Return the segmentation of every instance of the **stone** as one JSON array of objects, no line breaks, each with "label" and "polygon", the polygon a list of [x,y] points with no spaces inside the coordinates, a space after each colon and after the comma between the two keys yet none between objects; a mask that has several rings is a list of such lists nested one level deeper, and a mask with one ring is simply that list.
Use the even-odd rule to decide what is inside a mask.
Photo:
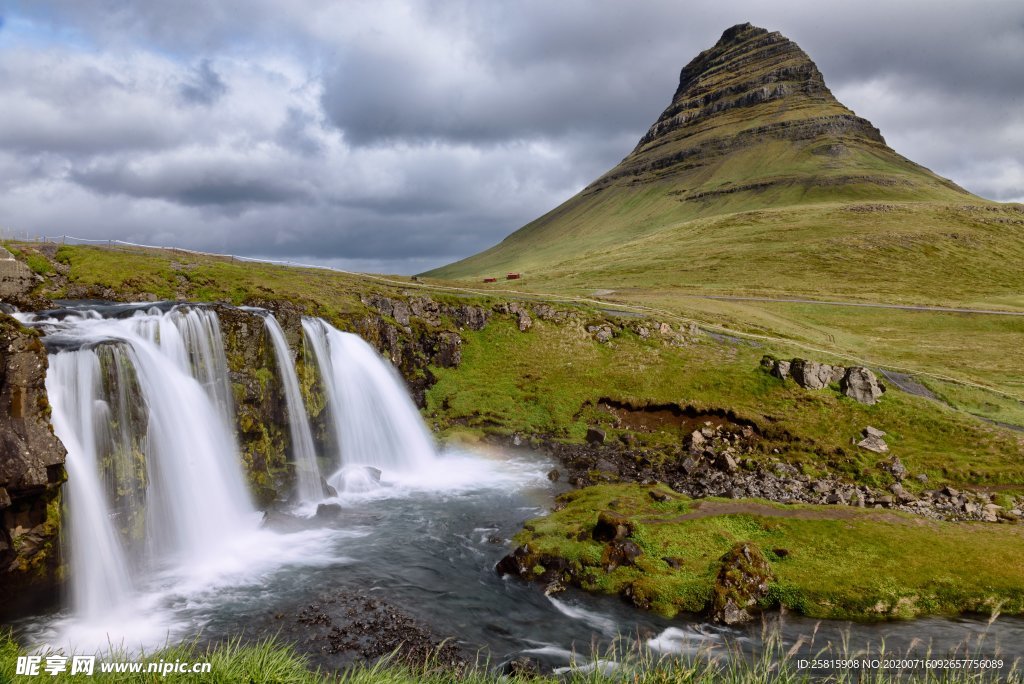
[{"label": "stone", "polygon": [[679,569],[682,567],[683,563],[681,559],[674,557],[663,557],[662,560],[670,567],[674,569]]},{"label": "stone", "polygon": [[871,435],[869,435],[857,443],[858,446],[872,452],[881,454],[888,453],[889,447],[882,438]]},{"label": "stone", "polygon": [[525,656],[520,656],[503,663],[500,669],[503,676],[511,678],[515,681],[531,681],[539,677],[541,673],[541,669],[539,661]]},{"label": "stone", "polygon": [[828,385],[831,380],[833,370],[833,366],[795,357],[790,363],[789,373],[800,387],[813,390],[822,389]]},{"label": "stone", "polygon": [[557,469],[553,469],[547,473],[547,478],[552,482],[557,482],[560,478],[560,471]]},{"label": "stone", "polygon": [[38,282],[38,278],[26,264],[17,259],[6,249],[0,246],[0,300],[18,304],[28,297]]},{"label": "stone", "polygon": [[37,334],[6,314],[0,312],[0,596],[4,597],[0,613],[15,609],[22,604],[56,592],[61,568],[59,555],[55,551],[59,546],[60,520],[53,515],[61,507],[48,505],[55,501],[66,477],[64,469],[65,449],[53,433],[50,422],[50,406],[44,384],[49,360]]},{"label": "stone", "polygon": [[840,389],[843,394],[863,404],[870,405],[876,404],[886,390],[872,371],[863,367],[855,366],[847,369],[840,383]]},{"label": "stone", "polygon": [[700,453],[703,449],[706,442],[706,439],[700,430],[695,430],[687,437],[687,446],[692,453]]},{"label": "stone", "polygon": [[608,343],[614,336],[613,330],[609,324],[602,324],[597,326],[589,326],[586,328],[588,332],[592,334],[595,340],[600,343]]},{"label": "stone", "polygon": [[598,519],[592,530],[591,537],[597,541],[613,541],[625,539],[633,533],[634,529],[633,523],[627,518],[619,514],[609,511],[603,511],[598,514]]},{"label": "stone", "polygon": [[673,498],[666,493],[662,491],[656,490],[652,490],[648,492],[651,499],[656,502],[662,503],[670,501]]},{"label": "stone", "polygon": [[606,437],[605,431],[598,428],[590,427],[587,431],[585,441],[590,444],[604,444]]},{"label": "stone", "polygon": [[730,473],[735,473],[739,468],[735,459],[731,454],[724,452],[717,454],[715,461],[715,464],[718,469]]},{"label": "stone", "polygon": [[339,517],[342,513],[343,510],[341,505],[336,503],[326,504],[322,503],[317,506],[315,517],[318,519],[333,519]]},{"label": "stone", "polygon": [[432,361],[434,365],[444,368],[453,368],[459,366],[462,360],[461,353],[462,338],[457,333],[451,332],[442,332],[437,335],[436,342],[436,349],[432,357]]},{"label": "stone", "polygon": [[1002,507],[993,503],[989,503],[984,506],[982,510],[982,520],[986,522],[998,522],[999,518],[999,514],[1003,509]]},{"label": "stone", "polygon": [[525,310],[519,310],[517,320],[517,325],[520,332],[525,332],[531,328],[533,323],[532,319]]},{"label": "stone", "polygon": [[872,426],[868,426],[862,432],[863,436],[884,437],[888,433]]},{"label": "stone", "polygon": [[633,541],[628,539],[622,539],[609,542],[605,547],[602,554],[601,565],[607,573],[619,567],[634,565],[637,558],[642,555],[642,551],[638,545]]},{"label": "stone", "polygon": [[907,470],[898,457],[893,456],[886,465],[887,468],[897,480],[901,481],[905,479],[907,475]]},{"label": "stone", "polygon": [[450,308],[449,313],[456,324],[460,328],[468,328],[475,331],[481,330],[486,326],[488,319],[488,312],[481,307],[469,305],[464,305]]},{"label": "stone", "polygon": [[771,369],[771,374],[776,377],[784,380],[790,376],[791,365],[791,361],[776,360]]},{"label": "stone", "polygon": [[769,588],[774,579],[771,567],[757,546],[749,542],[739,542],[722,557],[719,571],[716,577],[710,614],[711,620],[729,625],[743,624],[752,620],[760,613],[759,605],[768,594]]}]

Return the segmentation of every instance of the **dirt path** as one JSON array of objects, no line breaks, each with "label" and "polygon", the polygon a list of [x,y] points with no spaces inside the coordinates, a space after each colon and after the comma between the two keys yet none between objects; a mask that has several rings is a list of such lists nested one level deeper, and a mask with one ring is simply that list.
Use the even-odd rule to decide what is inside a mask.
[{"label": "dirt path", "polygon": [[810,520],[868,520],[908,525],[932,525],[934,521],[919,516],[901,515],[888,511],[872,509],[868,511],[847,506],[835,506],[824,510],[820,507],[811,509],[796,507],[778,507],[750,501],[712,501],[704,500],[696,503],[690,512],[671,519],[652,519],[644,521],[651,523],[671,523],[723,515],[743,514],[770,517],[790,518]]},{"label": "dirt path", "polygon": [[714,300],[729,301],[742,301],[804,304],[855,307],[866,308],[876,308],[931,312],[1013,316],[1024,317],[1024,311],[1012,311],[918,305],[904,305],[880,303],[832,301],[795,298],[746,297],[742,296],[712,295],[698,295],[702,298]]}]

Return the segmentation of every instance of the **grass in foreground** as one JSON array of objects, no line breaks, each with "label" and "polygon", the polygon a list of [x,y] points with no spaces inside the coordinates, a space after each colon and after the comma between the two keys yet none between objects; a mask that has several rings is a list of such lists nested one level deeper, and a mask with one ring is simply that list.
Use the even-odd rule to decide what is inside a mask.
[{"label": "grass in foreground", "polygon": [[[162,681],[190,683],[309,684],[332,682],[338,684],[498,684],[502,682],[514,684],[684,684],[700,682],[728,684],[808,684],[812,682],[828,682],[836,684],[905,682],[909,684],[945,684],[1002,682],[1020,684],[1023,680],[1018,662],[1004,661],[1003,669],[977,670],[935,670],[920,672],[901,670],[843,670],[828,674],[799,668],[794,649],[787,651],[777,634],[766,634],[764,651],[757,657],[741,656],[734,652],[716,655],[709,652],[659,659],[648,651],[618,648],[593,659],[580,658],[576,670],[556,675],[520,675],[504,676],[480,664],[461,672],[444,671],[428,663],[418,667],[398,665],[385,659],[373,665],[359,665],[338,673],[325,673],[308,669],[305,659],[288,646],[269,640],[245,647],[236,642],[205,649],[188,644],[171,647],[144,658],[144,662],[172,661],[211,662],[210,674],[110,674],[98,672],[91,677],[41,674],[34,677],[15,675],[17,657],[26,653],[7,635],[0,635],[0,684],[37,681],[62,682],[94,681],[100,684],[149,684]],[[873,653],[851,653],[842,645],[840,654],[821,648],[821,656],[849,658],[899,656],[881,651]],[[123,656],[115,655],[110,660],[121,660]]]},{"label": "grass in foreground", "polygon": [[[617,595],[629,590],[635,602],[670,616],[680,612],[701,613],[710,603],[721,558],[738,542],[751,542],[761,549],[774,575],[764,608],[783,607],[811,617],[868,620],[914,617],[929,614],[991,613],[1024,614],[1024,589],[1019,578],[1024,562],[1024,530],[1021,526],[929,521],[913,515],[835,506],[786,506],[756,501],[707,499],[698,503],[661,486],[656,488],[669,499],[659,503],[650,496],[651,487],[632,485],[599,485],[561,495],[562,509],[528,523],[515,542],[528,545],[533,554],[567,559],[583,589]],[[623,565],[607,572],[602,554],[606,545],[589,537],[600,511],[613,511],[633,524],[632,540],[644,551],[634,566]]]}]

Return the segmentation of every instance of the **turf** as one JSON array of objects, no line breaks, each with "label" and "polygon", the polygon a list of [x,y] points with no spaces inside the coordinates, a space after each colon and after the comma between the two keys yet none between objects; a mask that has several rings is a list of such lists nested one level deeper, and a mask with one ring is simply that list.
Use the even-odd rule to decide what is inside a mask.
[{"label": "turf", "polygon": [[[1024,587],[1020,585],[1019,569],[1024,563],[1024,527],[927,521],[908,514],[828,506],[787,506],[744,500],[694,502],[660,486],[656,487],[670,500],[659,503],[649,496],[651,488],[638,485],[597,485],[560,496],[562,509],[528,523],[515,542],[528,545],[533,554],[561,557],[573,563],[585,589],[618,595],[630,587],[632,595],[661,613],[702,612],[710,602],[721,559],[736,542],[751,542],[762,550],[775,576],[763,607],[783,607],[812,617],[869,620],[913,617],[925,614],[991,613],[1024,614]],[[635,566],[621,566],[609,571],[601,567],[603,543],[589,538],[599,510],[611,510],[634,523],[633,539],[643,551]],[[747,512],[715,514],[716,507]],[[674,559],[679,567],[672,567],[665,559]]]}]

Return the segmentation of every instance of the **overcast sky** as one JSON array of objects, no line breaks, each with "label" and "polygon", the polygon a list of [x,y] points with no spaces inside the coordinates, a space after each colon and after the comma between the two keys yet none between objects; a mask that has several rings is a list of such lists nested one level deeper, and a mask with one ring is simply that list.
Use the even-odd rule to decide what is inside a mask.
[{"label": "overcast sky", "polygon": [[0,0],[0,228],[7,234],[78,235],[290,259],[362,270],[413,273],[475,253],[561,202],[623,158],[670,101],[682,66],[734,24],[746,21],[784,33],[811,54],[838,99],[877,126],[895,150],[986,198],[1024,202],[1024,4],[1020,0],[948,1],[881,0],[782,2],[568,0],[478,1],[183,0],[160,2],[117,0]]}]

